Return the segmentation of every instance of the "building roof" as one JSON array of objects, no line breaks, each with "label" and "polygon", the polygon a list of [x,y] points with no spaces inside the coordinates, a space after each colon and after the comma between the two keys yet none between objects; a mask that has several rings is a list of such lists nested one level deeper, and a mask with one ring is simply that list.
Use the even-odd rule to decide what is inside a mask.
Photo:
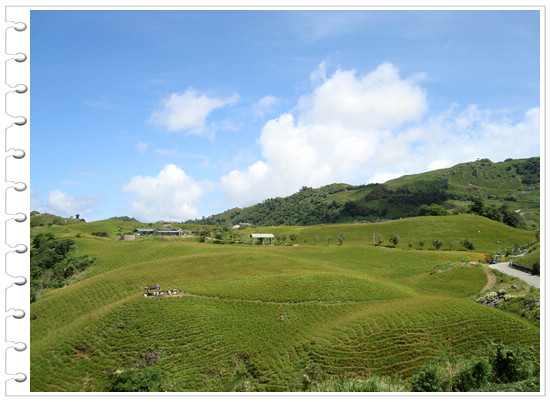
[{"label": "building roof", "polygon": [[274,238],[274,235],[272,234],[251,234],[250,237],[255,238]]}]

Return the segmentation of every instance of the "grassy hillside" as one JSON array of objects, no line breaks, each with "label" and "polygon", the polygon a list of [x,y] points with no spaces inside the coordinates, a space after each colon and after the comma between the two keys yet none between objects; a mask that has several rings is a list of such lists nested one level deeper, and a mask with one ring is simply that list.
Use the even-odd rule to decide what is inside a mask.
[{"label": "grassy hillside", "polygon": [[527,228],[535,228],[540,226],[540,157],[526,159],[508,160],[502,162],[494,163],[487,159],[460,164],[450,168],[406,176],[383,183],[356,186],[345,184],[332,184],[316,189],[304,187],[298,192],[288,197],[276,197],[247,208],[235,208],[208,218],[195,221],[194,223],[227,225],[242,222],[246,222],[258,225],[313,225],[323,223],[339,223],[360,220],[374,221],[378,218],[393,219],[416,216],[420,205],[440,204],[450,213],[464,213],[471,202],[476,199],[481,199],[488,206],[500,207],[505,206],[512,211],[519,210]]},{"label": "grassy hillside", "polygon": [[[483,350],[483,340],[539,348],[540,328],[515,314],[474,303],[490,279],[483,266],[475,263],[499,241],[505,245],[530,242],[535,235],[475,216],[409,218],[386,223],[264,228],[289,234],[298,232],[300,247],[264,247],[245,244],[214,244],[176,238],[144,237],[131,241],[118,241],[117,232],[131,230],[136,222],[107,221],[33,227],[32,234],[49,232],[74,240],[78,254],[87,254],[96,261],[73,285],[45,292],[31,307],[31,391],[109,391],[119,376],[149,372],[158,375],[161,391],[302,391],[305,377],[318,369],[330,377],[381,375],[410,380],[428,360],[446,353],[470,357]],[[373,228],[387,239],[392,232],[404,237],[455,239],[468,235],[476,245],[475,251],[434,249],[399,243],[396,248],[370,246]],[[154,284],[181,290],[177,297],[143,298],[141,287]],[[335,238],[327,243],[326,236],[346,233],[342,247]],[[110,237],[96,237],[92,232],[107,232]]]}]

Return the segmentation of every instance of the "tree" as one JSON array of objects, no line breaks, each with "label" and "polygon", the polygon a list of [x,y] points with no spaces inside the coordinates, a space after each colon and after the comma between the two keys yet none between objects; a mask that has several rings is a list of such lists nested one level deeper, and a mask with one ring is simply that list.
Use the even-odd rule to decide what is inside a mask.
[{"label": "tree", "polygon": [[473,201],[469,206],[468,212],[471,213],[478,215],[483,216],[485,211],[485,207],[483,199],[480,197],[476,197]]},{"label": "tree", "polygon": [[425,204],[424,204],[419,207],[417,211],[417,216],[444,216],[448,215],[448,211],[445,208],[438,204],[433,203],[429,206]]},{"label": "tree", "polygon": [[287,236],[284,234],[280,234],[276,235],[277,242],[280,244],[284,244],[286,240]]},{"label": "tree", "polygon": [[433,238],[432,243],[437,250],[439,250],[443,244],[443,241],[439,239],[434,239]]},{"label": "tree", "polygon": [[382,236],[378,233],[376,233],[375,236],[375,245],[379,246],[383,241]]},{"label": "tree", "polygon": [[396,234],[391,234],[390,238],[390,242],[394,244],[395,247],[398,243],[400,239],[398,235]]},{"label": "tree", "polygon": [[340,245],[342,245],[344,241],[344,234],[340,234],[339,233],[338,238]]},{"label": "tree", "polygon": [[294,244],[296,244],[298,236],[296,235],[298,234],[290,234],[289,237],[290,241]]},{"label": "tree", "polygon": [[425,243],[425,241],[426,240],[422,239],[419,241],[419,245],[420,249],[422,249]]},{"label": "tree", "polygon": [[475,248],[473,242],[469,239],[468,238],[461,240],[461,243],[463,247],[464,247],[468,250],[474,250]]}]

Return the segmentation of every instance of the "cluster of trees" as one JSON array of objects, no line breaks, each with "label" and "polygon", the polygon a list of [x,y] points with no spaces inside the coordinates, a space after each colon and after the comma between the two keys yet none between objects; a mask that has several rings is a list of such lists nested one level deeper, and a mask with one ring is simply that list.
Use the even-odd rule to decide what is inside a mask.
[{"label": "cluster of trees", "polygon": [[[480,187],[484,189],[487,198],[502,201],[516,200],[514,192],[518,190],[518,184],[533,186],[540,183],[540,157],[524,160],[493,163],[487,159],[456,166],[449,169],[436,178],[431,175],[420,176],[415,180],[401,181],[397,180],[383,184],[372,184],[357,186],[341,184],[332,184],[316,189],[305,187],[291,196],[271,198],[249,208],[226,211],[225,213],[187,222],[212,225],[227,225],[238,222],[246,222],[263,226],[288,225],[312,225],[324,223],[333,223],[348,222],[355,220],[374,220],[379,217],[392,219],[418,215],[445,215],[450,212],[440,205],[447,200],[455,200],[476,202]],[[511,226],[521,225],[516,216],[505,207],[490,206],[483,213],[492,219],[499,220]],[[350,199],[345,195],[336,198],[331,195],[350,190]],[[463,185],[469,181],[477,185],[470,187]],[[499,184],[504,184],[509,191],[505,193]]]},{"label": "cluster of trees", "polygon": [[[465,249],[470,250],[475,250],[474,242],[467,238],[461,239],[458,243],[462,245]],[[389,238],[390,243],[392,243],[394,247],[401,241],[400,236],[394,233],[392,233]],[[382,237],[379,233],[374,233],[374,246],[380,246],[384,241]],[[437,251],[442,247],[444,243],[441,239],[432,239],[432,244]],[[413,245],[413,238],[407,238],[408,246],[411,249]],[[426,240],[422,239],[418,243],[421,250],[424,246]]]},{"label": "cluster of trees", "polygon": [[282,225],[313,225],[323,223],[333,223],[338,221],[343,204],[342,202],[332,201],[327,200],[328,196],[334,193],[338,187],[326,186],[316,190],[309,187],[304,187],[298,192],[288,197],[283,198],[279,197],[268,199],[253,208],[242,210],[237,219],[240,221],[249,222],[259,225],[269,226]]},{"label": "cluster of trees", "polygon": [[521,177],[522,184],[527,185],[534,185],[540,183],[540,157],[534,157],[528,159],[522,163],[515,164],[516,171]]},{"label": "cluster of trees", "polygon": [[[526,229],[525,219],[518,213],[512,210],[504,204],[498,206],[496,205],[486,206],[484,199],[480,197],[475,197],[465,211],[467,213],[478,215],[500,222],[512,227]],[[416,212],[417,216],[444,216],[449,215],[449,211],[439,204],[432,203],[431,205],[421,205]]]},{"label": "cluster of trees", "polygon": [[75,249],[74,240],[67,238],[57,238],[53,233],[42,233],[35,236],[31,239],[30,265],[31,283],[31,303],[35,301],[39,290],[50,288],[58,288],[66,285],[74,277],[85,270],[93,263],[94,259],[86,255],[80,256],[76,256],[72,253]]},{"label": "cluster of trees", "polygon": [[488,218],[505,224],[512,227],[517,228],[525,229],[526,225],[522,216],[505,205],[497,206],[496,205],[486,206],[484,200],[480,197],[474,199],[468,208],[467,212],[477,215],[483,216]]}]

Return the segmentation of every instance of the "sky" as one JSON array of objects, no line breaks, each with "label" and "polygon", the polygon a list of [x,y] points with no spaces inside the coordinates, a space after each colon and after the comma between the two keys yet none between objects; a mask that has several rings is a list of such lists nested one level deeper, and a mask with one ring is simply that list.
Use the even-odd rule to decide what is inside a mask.
[{"label": "sky", "polygon": [[332,183],[364,184],[374,183],[483,158],[498,162],[510,158],[540,157],[540,16],[538,10],[389,10],[77,10],[73,11],[31,10],[31,80],[29,85],[31,100],[31,209],[67,217],[79,215],[89,221],[127,215],[143,222],[184,221],[258,203],[268,198],[289,196],[304,186],[317,188]]}]

